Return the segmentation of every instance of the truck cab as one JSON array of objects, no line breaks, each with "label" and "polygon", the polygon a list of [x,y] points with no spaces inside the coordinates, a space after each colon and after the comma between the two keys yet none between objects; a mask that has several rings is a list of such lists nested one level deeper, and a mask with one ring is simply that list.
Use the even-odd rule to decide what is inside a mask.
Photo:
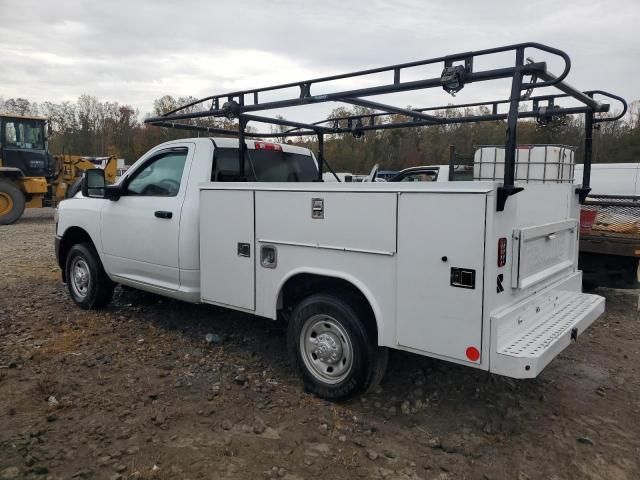
[{"label": "truck cab", "polygon": [[187,301],[199,301],[200,268],[199,229],[199,184],[206,182],[252,181],[267,182],[282,182],[315,181],[318,176],[317,162],[310,150],[295,146],[248,140],[243,172],[239,171],[238,140],[226,138],[192,138],[163,143],[152,149],[143,156],[112,186],[107,187],[109,198],[86,198],[80,193],[74,198],[63,201],[59,204],[57,250],[60,265],[64,272],[67,253],[79,235],[89,237],[98,252],[105,269],[113,281]]}]

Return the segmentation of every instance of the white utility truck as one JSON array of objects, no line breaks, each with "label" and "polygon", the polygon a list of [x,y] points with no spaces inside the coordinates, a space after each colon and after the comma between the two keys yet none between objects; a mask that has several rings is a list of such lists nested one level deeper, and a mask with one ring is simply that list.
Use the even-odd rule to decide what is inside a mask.
[{"label": "white utility truck", "polygon": [[[185,301],[207,303],[288,322],[288,346],[308,390],[327,399],[342,399],[365,391],[379,382],[385,371],[388,348],[400,349],[516,378],[534,377],[605,310],[603,297],[581,293],[581,274],[577,267],[580,198],[587,185],[575,186],[570,175],[558,175],[554,180],[514,183],[515,127],[518,118],[537,117],[542,107],[536,102],[533,110],[519,109],[520,89],[557,85],[582,104],[566,113],[591,115],[609,108],[562,82],[569,67],[558,78],[548,73],[544,63],[523,63],[524,50],[533,48],[564,57],[564,53],[539,44],[518,45],[359,72],[353,76],[392,71],[394,82],[384,86],[313,96],[310,85],[345,78],[341,76],[299,82],[300,97],[260,103],[261,89],[205,98],[208,109],[171,112],[147,121],[155,125],[235,135],[239,138],[192,137],[159,145],[139,159],[114,186],[106,185],[100,170],[86,172],[79,195],[60,204],[57,215],[56,253],[72,298],[82,308],[96,308],[107,304],[117,283]],[[507,113],[484,114],[480,120],[505,121],[508,129],[500,178],[470,182],[323,182],[323,134],[362,134],[367,130],[446,124],[448,118],[376,103],[358,97],[441,84],[448,92],[461,90],[463,83],[487,78],[513,78],[515,96]],[[253,115],[248,112],[331,100],[367,106],[383,114],[310,124]],[[290,126],[285,136],[318,136],[318,155],[298,146],[246,139],[245,127],[248,121]],[[471,57],[512,50],[516,53],[516,66],[492,71],[473,72]],[[399,71],[413,65],[439,62],[446,64],[441,78],[402,82]],[[234,132],[182,122],[193,117],[222,116],[239,119],[239,130]],[[267,138],[271,134],[253,131],[252,138]],[[291,83],[267,90],[291,89]],[[527,74],[538,79],[525,84]],[[397,119],[399,110],[410,120]],[[555,107],[554,116],[566,109]]]}]

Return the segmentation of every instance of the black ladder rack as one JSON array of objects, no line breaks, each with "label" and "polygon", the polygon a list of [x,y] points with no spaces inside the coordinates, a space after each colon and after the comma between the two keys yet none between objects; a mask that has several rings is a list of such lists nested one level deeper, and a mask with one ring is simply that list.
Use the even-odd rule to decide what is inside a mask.
[{"label": "black ladder rack", "polygon": [[[571,66],[570,58],[564,51],[538,43],[524,43],[458,54],[267,87],[233,92],[205,97],[156,117],[146,119],[145,123],[158,126],[237,136],[240,141],[240,173],[244,162],[245,137],[264,138],[275,136],[272,132],[245,132],[248,122],[285,126],[291,129],[276,135],[282,137],[316,135],[318,139],[319,181],[323,172],[323,135],[350,133],[360,137],[365,131],[473,122],[506,120],[505,167],[503,184],[498,189],[497,211],[502,211],[509,196],[518,193],[523,188],[515,186],[516,133],[518,120],[522,118],[536,118],[543,123],[558,115],[585,114],[585,133],[584,172],[581,186],[575,190],[582,202],[589,192],[592,149],[592,131],[595,123],[620,119],[626,112],[627,104],[621,97],[599,90],[583,92],[565,82]],[[380,103],[364,97],[440,87],[453,94],[462,89],[466,84],[511,78],[511,87],[508,99],[444,106],[411,109]],[[366,115],[355,115],[309,123],[305,123],[257,115],[254,112],[321,103],[340,102],[369,108],[378,112]],[[372,75],[389,73],[389,82],[365,88],[313,95],[312,90],[333,81]],[[474,58],[512,52],[515,58],[512,64],[501,68],[482,70],[474,70]],[[402,82],[402,71],[415,67],[441,64],[443,68],[441,77]],[[546,62],[525,61],[526,50],[535,50],[558,57],[564,62],[564,69],[557,76],[547,70]],[[238,130],[192,125],[181,121],[198,118],[217,118],[238,119]],[[493,113],[450,117],[441,113],[437,115],[428,112],[445,112],[450,109],[474,106],[490,106]],[[597,113],[608,112],[611,105],[595,100],[596,94],[622,103],[622,112],[614,117],[597,117]],[[575,107],[561,107],[555,104],[556,99],[569,97],[577,100],[580,105]],[[563,93],[530,96],[535,88],[554,87]],[[265,92],[282,95],[283,99],[262,101]],[[532,109],[525,111],[518,111],[522,101],[532,101]],[[509,104],[508,113],[498,113],[499,104]],[[291,89],[297,89],[297,96],[291,96]],[[388,117],[398,115],[392,120]]]}]

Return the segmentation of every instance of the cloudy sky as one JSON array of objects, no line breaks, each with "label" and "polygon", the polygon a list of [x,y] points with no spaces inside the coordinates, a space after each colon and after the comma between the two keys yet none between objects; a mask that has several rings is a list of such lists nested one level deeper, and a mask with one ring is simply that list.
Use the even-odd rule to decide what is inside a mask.
[{"label": "cloudy sky", "polygon": [[[568,81],[582,89],[606,89],[630,99],[640,99],[640,2],[636,0],[596,0],[588,2],[568,0],[488,1],[369,0],[365,1],[202,1],[150,0],[68,1],[0,0],[0,98],[25,97],[36,102],[74,100],[83,92],[101,99],[131,104],[143,114],[151,110],[154,99],[166,94],[199,96],[420,59],[524,41],[537,41],[568,51],[574,64]],[[507,85],[499,82],[489,86],[471,85],[457,95],[459,102],[508,97]],[[452,101],[442,91],[407,95],[397,99],[397,104],[418,106]],[[508,66],[509,58],[486,59],[485,66]],[[367,84],[363,81],[339,84],[330,88],[347,88]],[[428,73],[416,71],[405,78],[417,78]],[[534,53],[536,60],[546,60],[543,55]],[[551,70],[559,64],[549,59]]]}]

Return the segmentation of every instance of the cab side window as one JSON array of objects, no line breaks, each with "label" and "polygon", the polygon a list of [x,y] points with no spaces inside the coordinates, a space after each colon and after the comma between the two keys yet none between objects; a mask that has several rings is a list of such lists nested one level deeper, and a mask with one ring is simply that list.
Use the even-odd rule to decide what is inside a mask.
[{"label": "cab side window", "polygon": [[164,196],[168,197],[177,196],[180,186],[188,152],[187,148],[181,147],[160,153],[148,161],[141,169],[134,173],[127,185],[127,194],[136,196]]},{"label": "cab side window", "polygon": [[5,125],[5,140],[8,145],[15,146],[17,143],[17,136],[16,127],[14,122],[6,122]]}]

